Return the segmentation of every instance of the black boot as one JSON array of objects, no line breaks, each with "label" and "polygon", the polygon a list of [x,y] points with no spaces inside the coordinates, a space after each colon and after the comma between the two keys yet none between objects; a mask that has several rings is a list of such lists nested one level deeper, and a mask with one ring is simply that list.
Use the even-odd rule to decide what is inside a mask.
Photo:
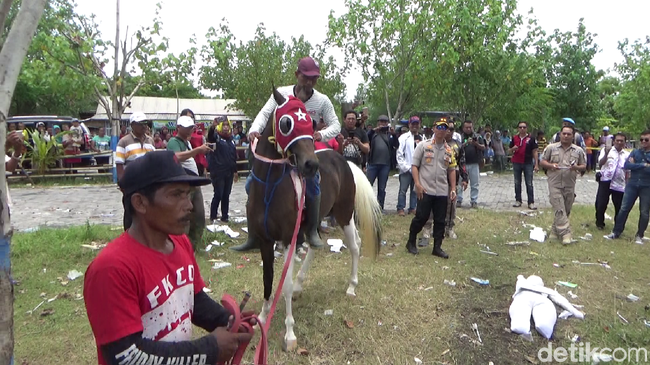
[{"label": "black boot", "polygon": [[311,248],[318,249],[325,247],[321,239],[318,230],[319,225],[320,227],[320,211],[321,195],[319,194],[313,197],[306,205],[306,223],[307,241]]},{"label": "black boot", "polygon": [[416,255],[419,253],[418,250],[416,243],[416,236],[412,237],[409,237],[409,240],[407,241],[406,248],[409,253]]},{"label": "black boot", "polygon": [[434,246],[433,250],[432,255],[436,256],[446,259],[450,258],[448,257],[450,256],[441,249],[442,239],[437,239],[435,240],[434,241]]},{"label": "black boot", "polygon": [[254,250],[259,248],[256,243],[254,239],[249,235],[246,242],[242,244],[237,246],[233,246],[229,247],[230,250],[242,252]]}]

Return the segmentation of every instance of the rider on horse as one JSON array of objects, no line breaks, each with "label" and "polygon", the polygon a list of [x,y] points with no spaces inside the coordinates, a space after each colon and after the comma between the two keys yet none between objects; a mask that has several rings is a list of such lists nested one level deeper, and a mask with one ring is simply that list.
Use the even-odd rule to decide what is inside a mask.
[{"label": "rider on horse", "polygon": [[[307,110],[313,120],[317,121],[322,117],[327,126],[324,130],[314,132],[314,140],[325,142],[337,136],[340,132],[340,123],[329,97],[314,89],[320,75],[320,69],[318,63],[310,57],[300,59],[296,73],[297,85],[281,87],[277,89],[285,98],[291,95],[296,97],[304,103]],[[317,173],[314,178],[307,181],[306,211],[307,231],[307,240],[312,248],[319,248],[324,246],[317,229],[320,224],[320,173]],[[260,138],[270,117],[278,105],[272,95],[255,119],[249,131],[248,138],[251,143],[256,138]],[[230,248],[236,251],[246,251],[257,248],[253,238],[249,235],[247,243]]]}]

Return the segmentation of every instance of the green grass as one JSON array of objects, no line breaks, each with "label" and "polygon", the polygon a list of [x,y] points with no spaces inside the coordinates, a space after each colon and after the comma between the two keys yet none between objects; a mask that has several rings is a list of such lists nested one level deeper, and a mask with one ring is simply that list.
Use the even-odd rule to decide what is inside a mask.
[{"label": "green grass", "polygon": [[[284,330],[284,300],[280,299],[270,332],[270,359],[273,364],[400,364],[413,364],[416,356],[426,364],[529,364],[526,356],[536,359],[538,349],[549,343],[536,333],[532,344],[506,331],[510,325],[508,311],[517,275],[540,275],[551,289],[556,281],[569,281],[580,285],[572,292],[580,296],[573,303],[584,305],[585,320],[558,320],[553,346],[569,346],[574,333],[594,347],[650,347],[649,330],[642,321],[649,317],[644,307],[650,303],[650,291],[648,275],[650,243],[642,246],[630,242],[638,217],[636,210],[630,217],[624,239],[611,242],[601,238],[605,232],[595,230],[592,207],[576,207],[571,217],[575,238],[591,233],[595,238],[568,246],[552,241],[515,247],[507,246],[506,242],[527,240],[529,231],[521,223],[533,224],[548,230],[551,217],[548,210],[532,218],[513,213],[496,213],[485,210],[460,209],[457,214],[464,220],[457,225],[458,240],[445,240],[443,247],[451,256],[449,261],[430,256],[430,246],[414,257],[406,253],[404,248],[411,217],[386,216],[383,223],[387,242],[377,262],[362,257],[356,299],[344,296],[350,272],[350,255],[345,251],[341,254],[319,251],[308,275],[302,296],[294,301],[293,308],[299,347],[310,351],[308,356],[282,352],[280,343]],[[95,361],[96,351],[82,300],[76,300],[82,293],[83,278],[61,285],[69,270],[75,269],[83,272],[97,252],[79,246],[84,243],[108,241],[119,234],[119,230],[101,226],[86,226],[60,230],[45,230],[13,236],[14,277],[21,282],[15,289],[16,364],[89,364]],[[197,255],[201,273],[216,300],[225,291],[239,298],[244,289],[253,293],[249,308],[261,310],[262,274],[259,253],[236,254],[224,248],[213,248],[208,254],[202,249]],[[228,245],[246,238],[244,233],[239,240],[232,240],[220,234],[207,234],[205,242],[219,239]],[[221,259],[232,263],[233,267],[211,270],[209,259]],[[471,328],[471,323],[477,323],[484,344],[477,345],[461,335],[476,339]],[[613,269],[573,264],[572,260],[583,262],[608,261]],[[32,314],[26,314],[42,301],[41,292],[46,299],[59,295],[57,300],[45,304]],[[491,285],[483,287],[470,281],[471,276],[489,279]],[[478,243],[488,245],[499,257],[481,253]],[[624,297],[631,293],[641,297],[639,302],[627,302]],[[281,260],[276,260],[276,285],[281,269]],[[455,280],[456,288],[444,285],[444,279]],[[55,310],[52,315],[40,317],[43,309]],[[338,228],[327,237],[342,237]],[[617,311],[631,323],[625,324],[617,317]],[[326,309],[333,309],[333,316],[324,316]],[[567,294],[568,288],[558,287],[560,293]],[[552,267],[554,262],[565,266],[561,268]],[[204,334],[197,328],[196,336]]]}]

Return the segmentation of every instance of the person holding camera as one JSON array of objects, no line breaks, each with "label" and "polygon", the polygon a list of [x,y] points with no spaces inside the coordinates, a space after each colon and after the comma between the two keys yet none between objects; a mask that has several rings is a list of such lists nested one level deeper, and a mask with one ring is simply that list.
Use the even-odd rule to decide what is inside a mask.
[{"label": "person holding camera", "polygon": [[377,127],[368,132],[368,136],[370,148],[368,156],[367,173],[367,177],[371,185],[374,185],[375,180],[378,180],[378,188],[377,199],[383,211],[386,192],[386,187],[390,171],[391,154],[390,139],[388,134],[389,128],[389,118],[385,115],[379,115],[377,122]]},{"label": "person holding camera", "polygon": [[346,111],[344,123],[345,128],[341,129],[341,133],[343,136],[343,155],[347,161],[350,161],[362,169],[363,156],[368,154],[370,149],[368,137],[367,133],[357,125],[357,119],[358,115],[356,111],[351,110],[347,112]]},{"label": "person holding camera", "polygon": [[207,154],[208,168],[214,192],[210,210],[210,221],[216,221],[219,207],[221,204],[221,222],[228,222],[229,198],[232,190],[233,182],[238,182],[237,163],[237,150],[232,135],[232,129],[230,124],[225,116],[216,117],[208,132],[207,141],[212,150]]},{"label": "person holding camera", "polygon": [[625,163],[629,157],[630,153],[624,149],[626,142],[626,136],[622,133],[617,133],[614,138],[614,148],[610,146],[602,148],[599,154],[597,162],[600,170],[596,175],[596,180],[599,182],[596,200],[596,212],[595,216],[597,229],[603,230],[605,226],[605,214],[611,197],[615,209],[614,222],[616,222],[622,203],[625,190],[626,180],[626,173],[624,167]]},{"label": "person holding camera", "polygon": [[[194,119],[186,115],[178,118],[177,123],[177,135],[171,138],[167,145],[167,149],[175,152],[177,158],[187,173],[194,176],[199,176],[198,167],[194,158],[197,154],[205,154],[209,152],[210,148],[205,144],[193,149],[189,141],[195,128]],[[191,198],[193,206],[192,215],[187,233],[195,250],[201,241],[205,227],[205,216],[202,192],[200,187],[192,188]]]}]

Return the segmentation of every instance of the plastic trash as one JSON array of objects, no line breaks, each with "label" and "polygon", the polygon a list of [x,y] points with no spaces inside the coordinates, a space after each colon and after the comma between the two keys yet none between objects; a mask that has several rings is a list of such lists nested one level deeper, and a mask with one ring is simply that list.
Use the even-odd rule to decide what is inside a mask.
[{"label": "plastic trash", "polygon": [[227,262],[215,262],[213,266],[212,265],[212,269],[219,269],[232,266],[232,264]]},{"label": "plastic trash", "polygon": [[333,315],[333,310],[329,309],[327,310],[325,310],[324,313],[325,316],[329,316]]},{"label": "plastic trash", "polygon": [[451,281],[446,279],[444,279],[443,283],[452,287],[455,287],[456,286],[456,282],[452,280]]},{"label": "plastic trash", "polygon": [[68,272],[67,278],[72,281],[82,276],[84,274],[76,270],[72,270]]},{"label": "plastic trash", "polygon": [[331,252],[341,253],[341,248],[348,248],[342,243],[344,242],[340,239],[328,239],[327,242],[327,244],[331,246],[330,249]]},{"label": "plastic trash", "polygon": [[570,282],[560,281],[559,281],[555,283],[558,285],[559,285],[572,288],[577,288],[578,286],[579,285]]},{"label": "plastic trash", "polygon": [[626,297],[628,301],[635,302],[639,300],[640,299],[639,297],[632,294],[630,294]]},{"label": "plastic trash", "polygon": [[489,280],[482,279],[474,277],[471,277],[470,279],[475,282],[481,285],[489,285]]},{"label": "plastic trash", "polygon": [[543,229],[539,227],[536,227],[531,230],[530,229],[530,234],[529,239],[535,241],[542,243],[545,241],[546,235],[546,234]]}]

